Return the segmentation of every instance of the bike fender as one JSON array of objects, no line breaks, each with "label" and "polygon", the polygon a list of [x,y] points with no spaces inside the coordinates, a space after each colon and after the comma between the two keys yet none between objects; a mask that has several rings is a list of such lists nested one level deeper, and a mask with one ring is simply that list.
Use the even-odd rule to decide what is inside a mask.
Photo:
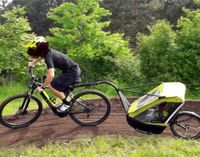
[{"label": "bike fender", "polygon": [[199,119],[200,117],[200,115],[199,115],[196,113],[192,111],[181,111],[177,114],[183,114],[181,113],[185,114],[184,113],[193,115],[198,117]]}]

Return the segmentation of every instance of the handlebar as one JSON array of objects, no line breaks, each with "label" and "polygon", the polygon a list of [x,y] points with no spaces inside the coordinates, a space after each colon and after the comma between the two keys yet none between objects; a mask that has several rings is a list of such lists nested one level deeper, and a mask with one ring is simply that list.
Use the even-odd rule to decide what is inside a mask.
[{"label": "handlebar", "polygon": [[36,76],[34,75],[33,71],[33,67],[29,67],[28,70],[30,78],[32,81],[37,81],[38,80]]},{"label": "handlebar", "polygon": [[31,87],[35,88],[39,86],[42,86],[42,83],[38,82],[37,83],[38,79],[34,74],[33,71],[33,67],[29,67],[28,70],[31,82],[32,82],[31,85],[32,83]]}]

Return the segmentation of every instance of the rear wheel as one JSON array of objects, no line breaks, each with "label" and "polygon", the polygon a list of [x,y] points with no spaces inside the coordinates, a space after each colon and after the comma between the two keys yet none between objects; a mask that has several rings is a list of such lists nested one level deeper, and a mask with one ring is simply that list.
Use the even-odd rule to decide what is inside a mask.
[{"label": "rear wheel", "polygon": [[41,115],[42,109],[42,104],[40,100],[36,97],[34,96],[30,96],[27,94],[19,94],[21,95],[17,95],[10,97],[3,102],[0,107],[0,122],[5,126],[11,128],[22,128],[27,126],[31,124]]},{"label": "rear wheel", "polygon": [[178,137],[186,139],[195,139],[199,138],[200,134],[200,117],[197,115],[190,112],[182,112],[177,115],[170,125],[170,128],[173,134]]},{"label": "rear wheel", "polygon": [[72,101],[73,104],[72,107],[70,111],[70,115],[73,120],[77,123],[84,126],[94,126],[99,124],[105,121],[109,115],[110,113],[110,103],[108,99],[102,92],[95,90],[84,90],[86,91],[81,91],[81,92],[75,95]]}]

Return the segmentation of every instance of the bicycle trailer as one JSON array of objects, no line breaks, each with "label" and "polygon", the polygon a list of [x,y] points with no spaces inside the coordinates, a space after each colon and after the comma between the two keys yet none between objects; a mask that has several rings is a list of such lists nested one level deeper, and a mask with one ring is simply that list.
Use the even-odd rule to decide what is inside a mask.
[{"label": "bicycle trailer", "polygon": [[129,124],[137,130],[158,134],[162,133],[164,129],[168,126],[170,122],[173,118],[178,112],[183,105],[185,100],[185,94],[186,88],[184,84],[177,82],[168,82],[166,83],[162,83],[149,92],[138,99],[131,104],[128,110],[127,116],[127,120]]}]

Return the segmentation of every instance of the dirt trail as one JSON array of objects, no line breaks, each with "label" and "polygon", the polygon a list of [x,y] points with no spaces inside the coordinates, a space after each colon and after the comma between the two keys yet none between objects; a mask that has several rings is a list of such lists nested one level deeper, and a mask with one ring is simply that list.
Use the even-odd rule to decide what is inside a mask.
[{"label": "dirt trail", "polygon": [[[51,141],[69,140],[85,136],[90,137],[94,137],[100,135],[124,135],[139,136],[144,135],[136,131],[130,126],[126,123],[125,113],[122,107],[117,100],[112,100],[112,110],[110,115],[107,120],[103,123],[97,126],[93,127],[84,127],[77,124],[71,120],[69,116],[62,118],[57,117],[49,110],[45,110],[38,120],[33,124],[28,127],[20,129],[15,129],[15,130],[7,128],[1,125],[0,126],[0,147],[14,147],[24,145],[35,144],[41,146]],[[190,101],[185,104],[183,109],[186,110],[194,111],[200,115],[200,102],[196,101]],[[168,128],[160,135],[165,136],[172,136],[172,134]]]}]

